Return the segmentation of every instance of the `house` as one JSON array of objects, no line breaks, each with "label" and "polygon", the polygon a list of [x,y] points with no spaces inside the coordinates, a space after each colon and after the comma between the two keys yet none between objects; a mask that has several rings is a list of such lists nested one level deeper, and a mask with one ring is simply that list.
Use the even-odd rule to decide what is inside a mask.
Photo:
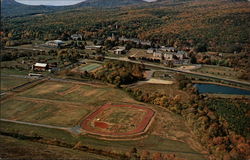
[{"label": "house", "polygon": [[153,57],[163,59],[163,53],[160,51],[156,51],[153,53]]},{"label": "house", "polygon": [[71,39],[76,40],[82,40],[83,38],[81,34],[73,34],[72,36],[71,34]]},{"label": "house", "polygon": [[118,48],[114,50],[114,54],[120,55],[121,54],[126,54],[126,48],[124,47],[118,47]]},{"label": "house", "polygon": [[51,47],[56,47],[57,48],[63,45],[64,44],[65,44],[63,41],[59,40],[55,40],[51,41],[47,41],[45,44],[46,46]]},{"label": "house", "polygon": [[48,69],[52,69],[57,68],[58,65],[57,62],[53,62],[53,63],[48,64]]},{"label": "house", "polygon": [[174,54],[172,53],[165,53],[163,54],[164,60],[169,60],[170,61],[174,59]]},{"label": "house", "polygon": [[148,41],[141,41],[141,45],[147,46],[151,46],[152,44],[152,42]]},{"label": "house", "polygon": [[176,48],[172,47],[168,47],[162,46],[160,48],[161,51],[170,52],[176,52]]},{"label": "house", "polygon": [[157,50],[153,48],[149,48],[147,51],[148,54],[152,54]]},{"label": "house", "polygon": [[32,67],[34,71],[46,71],[48,68],[48,64],[44,63],[35,63]]},{"label": "house", "polygon": [[179,51],[175,54],[176,56],[176,57],[180,58],[178,59],[183,59],[188,57],[187,52],[183,51]]}]

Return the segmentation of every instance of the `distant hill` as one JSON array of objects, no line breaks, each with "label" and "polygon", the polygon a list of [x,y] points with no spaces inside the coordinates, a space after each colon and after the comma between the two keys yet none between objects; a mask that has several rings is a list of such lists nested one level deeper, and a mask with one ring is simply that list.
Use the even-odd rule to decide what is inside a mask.
[{"label": "distant hill", "polygon": [[[14,37],[10,38],[15,40],[24,38],[29,39],[57,39],[80,31],[86,39],[99,39],[110,36],[114,33],[118,35],[127,37],[138,38],[145,40],[149,40],[162,45],[175,46],[183,46],[186,48],[195,48],[219,52],[250,51],[250,41],[249,37],[250,33],[249,24],[250,26],[249,14],[250,2],[240,1],[236,2],[231,0],[178,0],[159,0],[158,2],[150,3],[143,2],[140,0],[89,0],[86,2],[68,7],[67,10],[39,16],[15,18],[3,18],[2,21],[5,24],[2,28],[8,40],[8,33]],[[17,5],[21,8],[31,7],[33,11],[37,11],[35,6],[21,5],[12,0],[11,5],[15,7]],[[95,8],[97,4],[101,4],[108,8]],[[50,11],[54,9],[47,6],[43,11]],[[109,9],[110,6],[123,6],[120,8],[115,8]],[[53,11],[65,8],[57,8]],[[36,6],[39,8],[45,7],[43,6]],[[95,6],[94,8],[86,6]],[[128,6],[130,3],[133,7]],[[14,12],[21,12],[16,10]]]},{"label": "distant hill", "polygon": [[82,2],[76,5],[77,6],[83,7],[87,6],[92,7],[114,7],[125,6],[130,5],[141,4],[146,3],[145,1],[141,0],[88,0],[84,2]]},{"label": "distant hill", "polygon": [[111,8],[124,6],[142,4],[144,4],[148,2],[146,2],[142,0],[89,0],[79,3],[75,5],[67,6],[49,6],[41,5],[37,6],[31,5],[27,5],[19,3],[14,0],[1,0],[1,13],[2,17],[11,17],[29,15],[39,14],[65,10],[70,9],[74,9],[84,7],[92,7]]},{"label": "distant hill", "polygon": [[51,12],[56,10],[61,9],[61,7],[47,6],[41,5],[37,6],[27,5],[20,3],[19,3],[14,0],[1,0],[1,16],[5,17],[12,16],[19,16],[33,14],[46,13]]}]

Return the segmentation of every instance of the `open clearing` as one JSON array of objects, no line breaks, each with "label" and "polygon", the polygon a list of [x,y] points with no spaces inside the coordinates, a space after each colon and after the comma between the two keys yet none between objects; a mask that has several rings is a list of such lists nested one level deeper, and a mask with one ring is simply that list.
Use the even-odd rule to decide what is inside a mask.
[{"label": "open clearing", "polygon": [[31,79],[20,78],[16,77],[8,77],[2,76],[1,79],[1,91],[5,91],[21,85],[26,83],[32,81]]}]

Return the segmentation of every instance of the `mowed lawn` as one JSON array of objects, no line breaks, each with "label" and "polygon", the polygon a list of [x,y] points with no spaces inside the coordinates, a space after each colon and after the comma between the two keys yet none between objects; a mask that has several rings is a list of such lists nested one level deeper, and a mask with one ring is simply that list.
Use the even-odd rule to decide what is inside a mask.
[{"label": "mowed lawn", "polygon": [[81,118],[90,112],[90,111],[87,106],[82,106],[60,103],[51,103],[44,101],[44,102],[33,100],[28,100],[17,98],[12,98],[3,102],[1,105],[1,118],[20,121],[36,123],[43,124],[59,126],[66,127],[71,127],[77,124]]},{"label": "mowed lawn", "polygon": [[132,104],[136,102],[135,100],[128,96],[128,94],[121,90],[105,86],[95,87],[96,86],[86,85],[81,85],[69,83],[49,82],[45,82],[45,83],[23,92],[19,95],[23,97],[26,97],[44,99],[62,101],[72,102],[79,103],[89,106],[89,105],[98,107],[107,103],[116,103],[121,104],[122,102],[126,103],[131,102]]},{"label": "mowed lawn", "polygon": [[20,78],[16,77],[3,77],[5,76],[1,77],[1,84],[0,88],[1,86],[1,91],[5,91],[21,85],[26,83],[32,81],[31,79]]},{"label": "mowed lawn", "polygon": [[204,65],[200,68],[193,71],[206,74],[215,75],[219,77],[235,79],[238,79],[238,77],[241,73],[240,71],[236,71],[232,68],[219,66],[211,65]]},{"label": "mowed lawn", "polygon": [[134,104],[135,101],[131,98],[124,92],[120,90],[112,88],[104,87],[97,87],[77,84],[67,83],[52,82],[48,81],[18,94],[16,96],[2,102],[1,105],[1,118],[35,123],[52,125],[66,127],[71,127],[79,124],[80,120],[86,116],[89,113],[93,111],[98,107],[103,105],[107,103],[115,103],[120,104],[130,102]]}]

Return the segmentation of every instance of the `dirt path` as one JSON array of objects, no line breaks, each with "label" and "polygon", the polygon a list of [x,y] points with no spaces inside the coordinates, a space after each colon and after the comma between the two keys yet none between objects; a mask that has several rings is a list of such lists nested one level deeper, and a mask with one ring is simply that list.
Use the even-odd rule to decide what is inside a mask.
[{"label": "dirt path", "polygon": [[172,84],[175,82],[167,80],[164,80],[152,78],[147,81],[145,82],[147,83],[160,84]]},{"label": "dirt path", "polygon": [[63,96],[64,95],[70,94],[71,93],[81,88],[80,87],[79,85],[76,85],[71,88],[63,92],[59,93],[56,93]]},{"label": "dirt path", "polygon": [[66,83],[70,83],[78,85],[85,85],[98,88],[102,88],[103,86],[97,84],[93,84],[89,83],[81,82],[70,80],[65,79],[53,78],[48,79],[51,81],[54,81]]}]

